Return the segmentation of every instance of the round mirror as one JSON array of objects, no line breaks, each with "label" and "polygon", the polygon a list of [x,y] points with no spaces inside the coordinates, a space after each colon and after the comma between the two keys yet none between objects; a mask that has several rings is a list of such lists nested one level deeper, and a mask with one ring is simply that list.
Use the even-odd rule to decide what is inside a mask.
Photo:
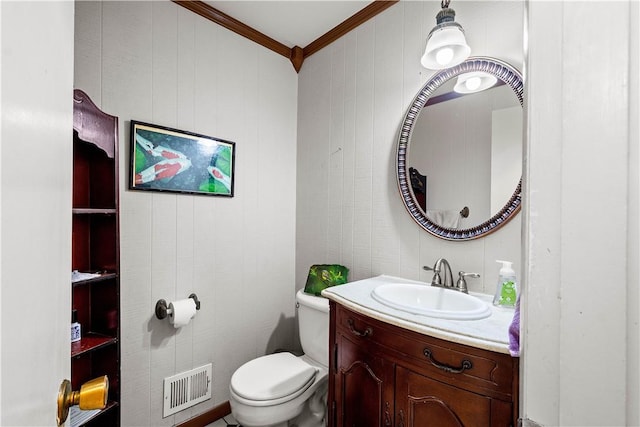
[{"label": "round mirror", "polygon": [[504,225],[519,212],[521,199],[522,153],[522,122],[523,84],[521,74],[507,63],[489,57],[471,57],[461,64],[438,72],[426,83],[414,99],[403,120],[397,147],[397,162],[396,166],[398,185],[405,207],[416,222],[429,233],[447,240],[469,240],[485,236]]}]

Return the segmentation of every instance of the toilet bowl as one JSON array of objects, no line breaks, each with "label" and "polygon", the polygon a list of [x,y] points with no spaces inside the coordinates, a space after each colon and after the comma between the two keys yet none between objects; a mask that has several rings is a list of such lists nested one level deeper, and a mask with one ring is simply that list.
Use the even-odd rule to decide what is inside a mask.
[{"label": "toilet bowl", "polygon": [[297,356],[287,352],[266,355],[250,361],[239,367],[232,376],[230,386],[230,401],[233,417],[244,427],[321,427],[325,425],[328,370],[328,344],[329,312],[328,299],[312,296],[299,291],[296,295],[301,345],[306,354]]}]

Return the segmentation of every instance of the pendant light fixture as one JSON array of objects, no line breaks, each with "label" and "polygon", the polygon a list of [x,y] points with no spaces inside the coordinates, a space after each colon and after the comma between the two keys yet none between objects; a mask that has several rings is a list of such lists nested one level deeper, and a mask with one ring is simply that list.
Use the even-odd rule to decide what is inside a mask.
[{"label": "pendant light fixture", "polygon": [[456,85],[454,87],[455,92],[463,94],[468,94],[482,91],[493,87],[497,82],[497,78],[490,74],[483,72],[470,72],[458,76]]},{"label": "pendant light fixture", "polygon": [[421,59],[421,63],[425,68],[437,70],[451,67],[459,64],[468,58],[471,50],[466,41],[463,28],[459,24],[454,21],[455,17],[455,11],[449,7],[450,0],[441,0],[441,6],[442,10],[437,14],[436,19],[437,24],[430,32],[428,36],[425,52]]}]

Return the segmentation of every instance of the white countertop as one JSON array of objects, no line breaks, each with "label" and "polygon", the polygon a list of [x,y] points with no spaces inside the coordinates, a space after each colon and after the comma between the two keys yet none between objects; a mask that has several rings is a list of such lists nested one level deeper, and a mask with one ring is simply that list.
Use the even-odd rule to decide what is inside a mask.
[{"label": "white countertop", "polygon": [[391,283],[413,283],[431,286],[427,283],[384,275],[352,282],[323,290],[322,295],[356,312],[384,322],[390,324],[426,335],[445,340],[501,353],[509,354],[508,347],[509,343],[508,330],[514,315],[514,309],[494,307],[491,302],[492,296],[476,293],[469,293],[483,301],[493,310],[489,317],[478,320],[450,320],[409,313],[391,308],[375,300],[371,295],[374,288],[382,284]]}]

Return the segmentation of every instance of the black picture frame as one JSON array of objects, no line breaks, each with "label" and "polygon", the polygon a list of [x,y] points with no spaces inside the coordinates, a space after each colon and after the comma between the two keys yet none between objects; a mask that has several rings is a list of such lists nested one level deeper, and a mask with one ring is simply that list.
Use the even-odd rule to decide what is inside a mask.
[{"label": "black picture frame", "polygon": [[134,190],[168,192],[229,197],[234,197],[235,142],[196,133],[138,121],[130,120],[130,152],[129,189]]}]

